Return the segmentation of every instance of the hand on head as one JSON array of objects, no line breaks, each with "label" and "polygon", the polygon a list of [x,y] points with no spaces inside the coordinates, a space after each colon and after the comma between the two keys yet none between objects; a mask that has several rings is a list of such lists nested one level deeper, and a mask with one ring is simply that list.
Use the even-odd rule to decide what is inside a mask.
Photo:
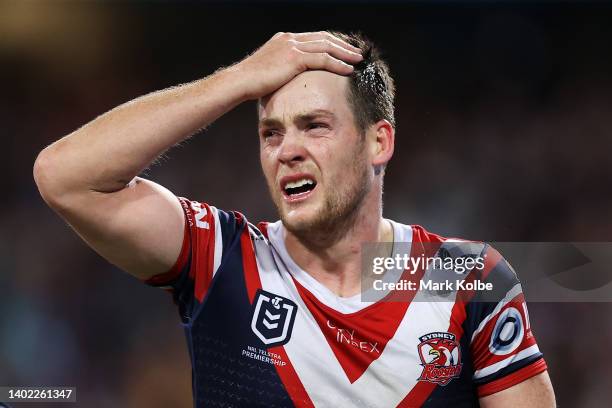
[{"label": "hand on head", "polygon": [[273,92],[301,73],[308,70],[324,70],[341,75],[350,75],[353,71],[353,65],[358,63],[363,59],[360,49],[325,31],[306,33],[277,33],[261,47],[245,59],[238,63],[233,67],[241,72],[248,99],[257,99]]}]

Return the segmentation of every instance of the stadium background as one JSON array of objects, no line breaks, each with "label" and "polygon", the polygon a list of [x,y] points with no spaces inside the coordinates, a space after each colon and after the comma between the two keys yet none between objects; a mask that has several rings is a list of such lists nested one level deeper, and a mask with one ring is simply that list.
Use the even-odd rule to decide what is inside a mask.
[{"label": "stadium background", "polygon": [[[79,407],[190,407],[190,368],[182,331],[169,295],[147,287],[105,263],[87,247],[43,203],[30,176],[34,158],[44,146],[116,105],[147,92],[199,78],[242,58],[278,31],[308,31],[326,28],[362,30],[382,45],[397,83],[397,147],[385,181],[385,215],[402,222],[419,224],[444,235],[502,241],[612,241],[610,148],[612,144],[611,79],[612,6],[601,3],[450,2],[416,3],[268,3],[72,2],[1,1],[0,6],[0,42],[2,159],[0,170],[0,385],[76,385]],[[240,209],[253,221],[276,219],[258,164],[255,104],[245,104],[222,118],[148,171],[148,176],[181,195],[208,201],[224,209]],[[539,344],[546,357],[560,406],[598,407],[612,398],[612,320],[610,303],[530,303],[531,318]]]}]

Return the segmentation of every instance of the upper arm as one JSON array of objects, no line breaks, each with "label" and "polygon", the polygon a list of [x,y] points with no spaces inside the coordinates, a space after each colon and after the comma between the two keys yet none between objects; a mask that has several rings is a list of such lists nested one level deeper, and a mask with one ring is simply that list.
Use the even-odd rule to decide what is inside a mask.
[{"label": "upper arm", "polygon": [[482,408],[527,407],[545,408],[555,407],[555,397],[551,382],[547,370],[511,387],[490,395],[480,398],[479,402]]},{"label": "upper arm", "polygon": [[151,181],[137,177],[123,189],[112,193],[84,192],[72,197],[68,205],[56,207],[56,211],[61,215],[87,244],[111,263],[140,279],[145,280],[155,275],[168,271],[173,265],[178,257],[182,247],[185,225],[185,217],[179,200],[169,190]]},{"label": "upper arm", "polygon": [[534,378],[547,370],[546,363],[536,341],[531,325],[526,302],[521,285],[515,272],[505,259],[494,249],[487,245],[484,254],[486,261],[484,270],[477,272],[477,277],[490,283],[491,290],[477,291],[466,307],[467,318],[465,327],[474,369],[472,377],[477,388],[478,396],[484,398],[490,395],[495,395],[524,383],[531,384]]}]

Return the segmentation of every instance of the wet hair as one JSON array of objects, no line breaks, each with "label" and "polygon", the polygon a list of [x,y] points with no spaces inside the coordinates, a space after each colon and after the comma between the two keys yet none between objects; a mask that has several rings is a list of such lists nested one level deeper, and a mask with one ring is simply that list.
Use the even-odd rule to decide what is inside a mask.
[{"label": "wet hair", "polygon": [[359,32],[355,33],[346,33],[330,30],[329,33],[362,50],[363,60],[354,66],[354,71],[349,77],[349,87],[347,97],[355,118],[357,127],[363,132],[371,125],[384,118],[395,128],[394,106],[395,88],[394,81],[390,74],[388,64],[381,58],[381,52],[372,41]]}]

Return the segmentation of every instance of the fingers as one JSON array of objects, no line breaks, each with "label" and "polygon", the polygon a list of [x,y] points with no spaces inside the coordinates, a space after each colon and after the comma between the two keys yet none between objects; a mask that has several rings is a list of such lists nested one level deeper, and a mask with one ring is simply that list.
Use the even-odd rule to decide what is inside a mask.
[{"label": "fingers", "polygon": [[326,40],[338,46],[353,52],[355,53],[359,53],[362,51],[358,48],[325,31],[320,32],[316,32],[298,33],[294,34],[294,38],[300,42],[304,42],[322,40]]},{"label": "fingers", "polygon": [[303,69],[317,70],[321,69],[342,75],[350,75],[353,71],[353,65],[358,63],[363,59],[360,48],[351,45],[337,37],[327,32],[313,32],[309,33],[285,34],[291,37],[291,41],[294,47],[301,52],[301,57]]},{"label": "fingers", "polygon": [[328,32],[322,31],[320,32],[294,33],[280,32],[275,34],[255,55],[264,56],[272,61],[287,61],[291,67],[290,72],[294,76],[307,70],[325,70],[342,75],[350,75],[353,71],[353,66],[363,60],[360,49],[335,36]]},{"label": "fingers", "polygon": [[326,53],[334,57],[347,63],[354,64],[360,62],[363,58],[359,52],[355,52],[326,39],[315,40],[302,42],[296,42],[295,47],[301,51],[308,53]]},{"label": "fingers", "polygon": [[327,53],[310,53],[306,52],[302,54],[304,70],[326,70],[341,75],[350,75],[353,71],[353,66],[333,57]]}]

